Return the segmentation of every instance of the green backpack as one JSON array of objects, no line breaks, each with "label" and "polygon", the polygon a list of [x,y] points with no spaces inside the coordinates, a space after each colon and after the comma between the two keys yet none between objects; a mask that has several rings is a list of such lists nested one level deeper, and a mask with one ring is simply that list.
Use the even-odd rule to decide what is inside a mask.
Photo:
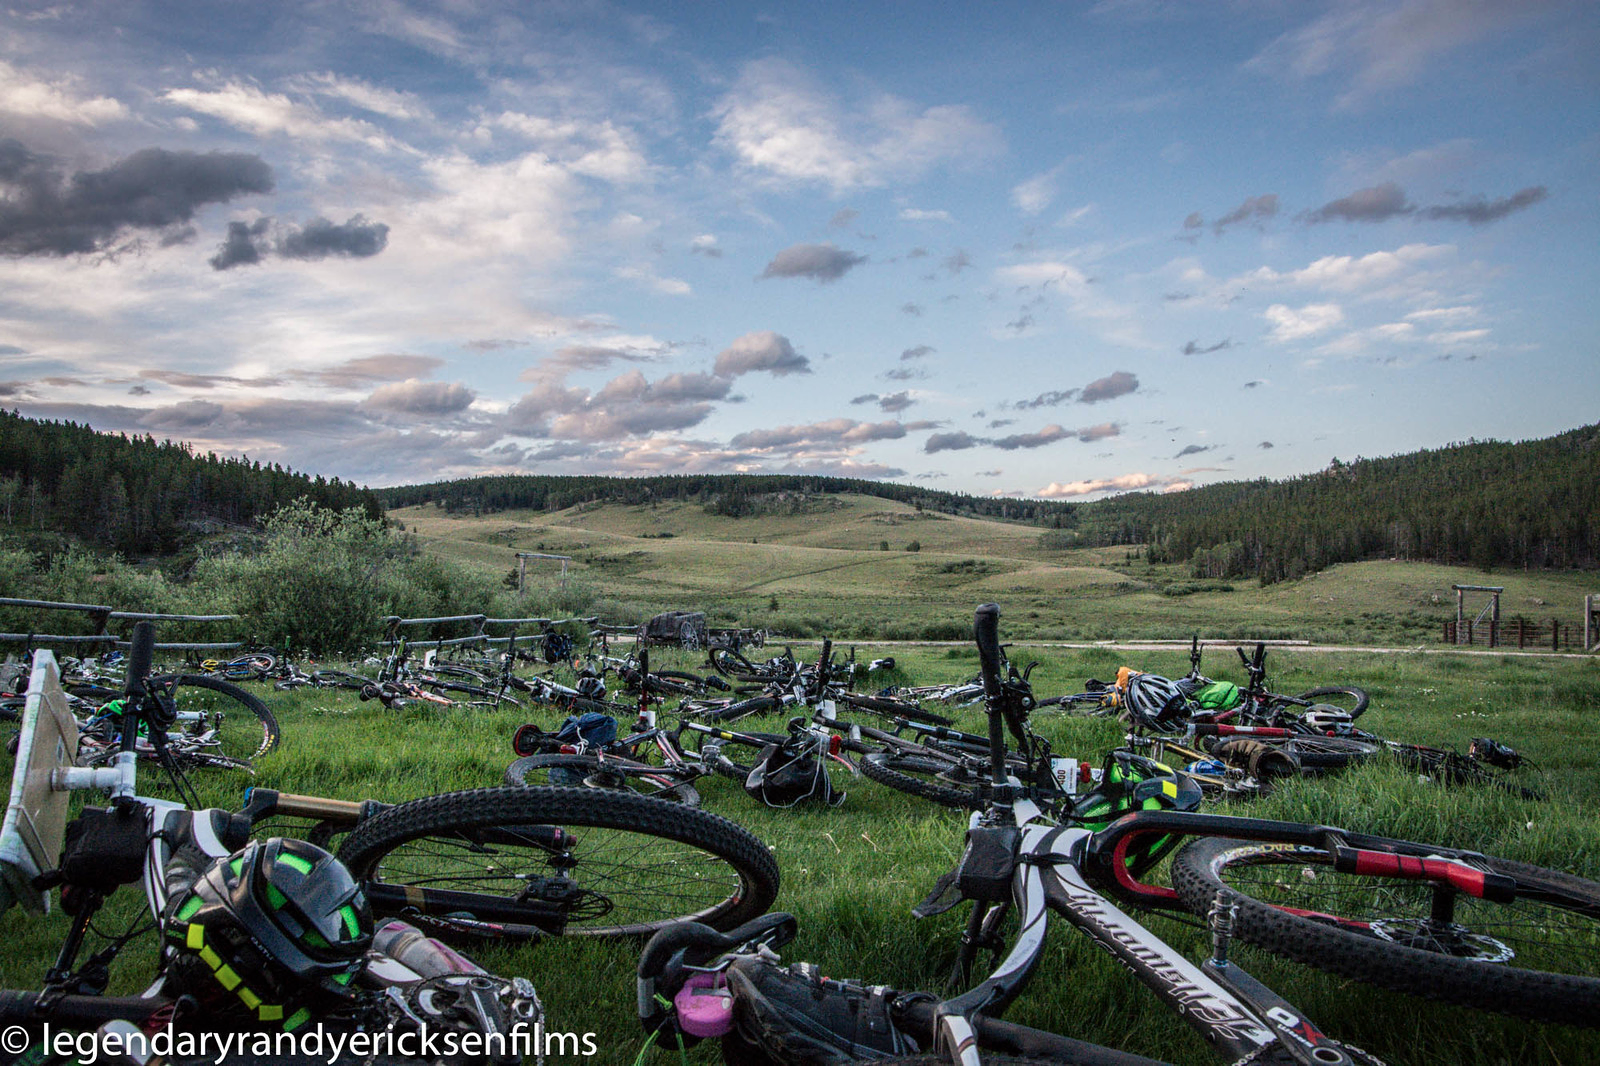
[{"label": "green backpack", "polygon": [[1191,693],[1191,699],[1202,709],[1208,711],[1221,711],[1233,708],[1240,701],[1240,691],[1237,685],[1224,681],[1213,681]]}]

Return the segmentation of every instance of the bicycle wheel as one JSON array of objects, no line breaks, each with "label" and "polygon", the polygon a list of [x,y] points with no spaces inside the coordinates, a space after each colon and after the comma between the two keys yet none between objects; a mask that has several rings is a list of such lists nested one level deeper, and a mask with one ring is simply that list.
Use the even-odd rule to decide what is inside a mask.
[{"label": "bicycle wheel", "polygon": [[1296,698],[1309,703],[1331,705],[1344,711],[1353,719],[1359,717],[1367,708],[1370,702],[1369,695],[1361,688],[1350,685],[1335,685],[1315,688],[1299,694]]},{"label": "bicycle wheel", "polygon": [[693,807],[700,806],[701,796],[692,783],[693,773],[684,773],[618,759],[599,759],[590,755],[556,753],[518,758],[506,768],[505,784],[524,787],[555,786],[617,789],[672,801]]},{"label": "bicycle wheel", "polygon": [[[443,794],[405,803],[376,814],[348,834],[337,855],[364,885],[376,911],[420,918],[431,928],[466,936],[527,938],[551,932],[594,937],[642,935],[679,921],[694,920],[725,930],[767,911],[776,896],[780,875],[769,848],[747,830],[710,812],[614,790],[504,787]],[[549,920],[550,901],[557,901],[558,921]]]},{"label": "bicycle wheel", "polygon": [[1172,882],[1187,908],[1208,914],[1215,899],[1238,906],[1234,934],[1272,952],[1341,975],[1399,991],[1536,1020],[1597,1027],[1600,1020],[1600,883],[1526,864],[1401,841],[1352,837],[1363,849],[1395,857],[1394,866],[1419,866],[1426,859],[1453,856],[1498,882],[1487,894],[1515,886],[1506,902],[1492,902],[1432,882],[1402,877],[1399,870],[1347,874],[1336,868],[1333,853],[1319,848],[1201,837],[1178,851],[1172,866]]},{"label": "bicycle wheel", "polygon": [[1375,742],[1345,737],[1296,736],[1280,746],[1294,755],[1304,771],[1312,774],[1344,769],[1382,751],[1382,745]]},{"label": "bicycle wheel", "polygon": [[273,713],[259,697],[231,682],[207,675],[182,674],[152,677],[149,683],[170,688],[179,713],[179,720],[173,728],[194,736],[214,731],[207,749],[210,754],[247,763],[274,750],[280,744],[280,729]]},{"label": "bicycle wheel", "polygon": [[863,775],[876,782],[909,794],[930,800],[943,806],[961,809],[976,810],[983,808],[987,791],[982,780],[976,777],[967,778],[961,763],[931,755],[916,755],[891,752],[879,752],[866,755],[859,760],[858,767]]},{"label": "bicycle wheel", "polygon": [[950,726],[954,724],[953,720],[928,710],[913,701],[863,696],[844,692],[837,697],[838,701],[854,709],[869,711],[889,719],[902,718],[943,726]]}]

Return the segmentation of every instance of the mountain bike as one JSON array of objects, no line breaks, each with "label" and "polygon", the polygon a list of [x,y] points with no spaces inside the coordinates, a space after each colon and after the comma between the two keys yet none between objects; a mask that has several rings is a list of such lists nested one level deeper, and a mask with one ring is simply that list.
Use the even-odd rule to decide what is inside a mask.
[{"label": "mountain bike", "polygon": [[[996,605],[979,607],[974,620],[990,726],[990,799],[970,824],[961,861],[912,913],[928,917],[966,900],[972,903],[955,968],[962,984],[985,947],[999,959],[990,976],[953,998],[824,977],[807,963],[784,966],[774,952],[794,931],[776,914],[725,935],[687,925],[661,931],[646,947],[638,968],[640,1020],[667,1042],[716,1035],[749,1063],[818,1059],[977,1064],[1005,1062],[1145,1063],[1149,1060],[999,1019],[1024,990],[1043,952],[1052,911],[1100,945],[1202,1035],[1224,1061],[1314,1064],[1376,1063],[1376,1057],[1331,1039],[1229,957],[1235,939],[1356,979],[1480,1008],[1571,1024],[1600,1025],[1600,977],[1592,960],[1600,937],[1600,883],[1470,852],[1307,824],[1194,813],[1199,793],[1181,774],[1146,777],[1121,790],[1100,788],[1112,807],[1093,826],[1048,818],[1006,771],[1006,721],[1026,712],[1025,692],[1002,672]],[[1204,914],[1211,933],[1212,955],[1196,965],[1137,922],[1123,907]],[[1172,855],[1172,886],[1147,880]]]},{"label": "mountain bike", "polygon": [[[716,815],[638,796],[585,789],[492,788],[442,794],[397,804],[290,795],[266,789],[252,789],[240,811],[207,810],[203,820],[216,840],[237,846],[259,826],[293,819],[298,832],[327,847],[339,836],[336,853],[363,886],[376,914],[403,918],[442,936],[520,940],[551,935],[600,937],[642,934],[684,917],[731,926],[765,910],[777,892],[777,868],[767,848],[750,832]],[[160,873],[165,861],[164,827],[169,816],[190,817],[184,804],[138,795],[134,743],[141,723],[159,723],[169,711],[162,690],[144,680],[149,658],[137,630],[121,726],[122,749],[113,765],[91,769],[59,765],[76,740],[74,725],[57,700],[29,699],[6,827],[13,827],[12,811],[26,811],[35,831],[5,845],[6,885],[33,910],[48,906],[32,879],[59,866],[70,791],[105,790],[111,802],[87,817],[85,832],[114,823],[121,855],[90,855],[87,872],[94,876],[99,863],[122,874],[109,885],[142,879],[156,914],[164,900]],[[78,950],[100,896],[79,894],[59,971]]]}]

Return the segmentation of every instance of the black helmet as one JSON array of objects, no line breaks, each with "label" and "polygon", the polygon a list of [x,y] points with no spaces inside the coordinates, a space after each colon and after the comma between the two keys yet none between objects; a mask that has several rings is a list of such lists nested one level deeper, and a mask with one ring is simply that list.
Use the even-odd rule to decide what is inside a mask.
[{"label": "black helmet", "polygon": [[1127,682],[1126,708],[1135,724],[1157,732],[1169,732],[1180,729],[1188,714],[1188,702],[1185,694],[1176,682],[1162,676],[1146,673],[1132,673]]},{"label": "black helmet", "polygon": [[321,847],[291,837],[253,841],[233,855],[217,860],[196,880],[188,894],[169,903],[165,934],[175,953],[167,975],[176,992],[189,992],[216,1003],[219,985],[258,1022],[281,1024],[291,1030],[308,1021],[314,1010],[325,1010],[351,1001],[351,983],[362,968],[373,934],[372,913],[363,892],[342,863]]}]

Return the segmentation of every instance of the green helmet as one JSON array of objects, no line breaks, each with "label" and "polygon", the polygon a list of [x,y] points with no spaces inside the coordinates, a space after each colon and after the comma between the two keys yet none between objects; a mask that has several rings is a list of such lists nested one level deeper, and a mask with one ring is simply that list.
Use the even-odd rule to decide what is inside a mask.
[{"label": "green helmet", "polygon": [[[235,854],[215,861],[184,896],[169,903],[164,930],[174,953],[168,981],[211,1002],[228,1002],[247,1011],[256,1023],[281,1023],[285,1029],[296,1029],[316,1012],[351,1000],[351,983],[362,968],[373,936],[372,914],[363,892],[343,864],[326,850],[292,837],[253,841]],[[232,998],[219,999],[218,987]]]},{"label": "green helmet", "polygon": [[[1074,821],[1093,831],[1099,831],[1125,815],[1137,811],[1193,811],[1199,807],[1202,797],[1201,788],[1191,777],[1154,760],[1125,749],[1117,749],[1108,754],[1099,786],[1076,801],[1073,810]],[[1175,847],[1180,838],[1161,835],[1147,840],[1142,837],[1127,855],[1127,865],[1136,875],[1158,861]]]}]

